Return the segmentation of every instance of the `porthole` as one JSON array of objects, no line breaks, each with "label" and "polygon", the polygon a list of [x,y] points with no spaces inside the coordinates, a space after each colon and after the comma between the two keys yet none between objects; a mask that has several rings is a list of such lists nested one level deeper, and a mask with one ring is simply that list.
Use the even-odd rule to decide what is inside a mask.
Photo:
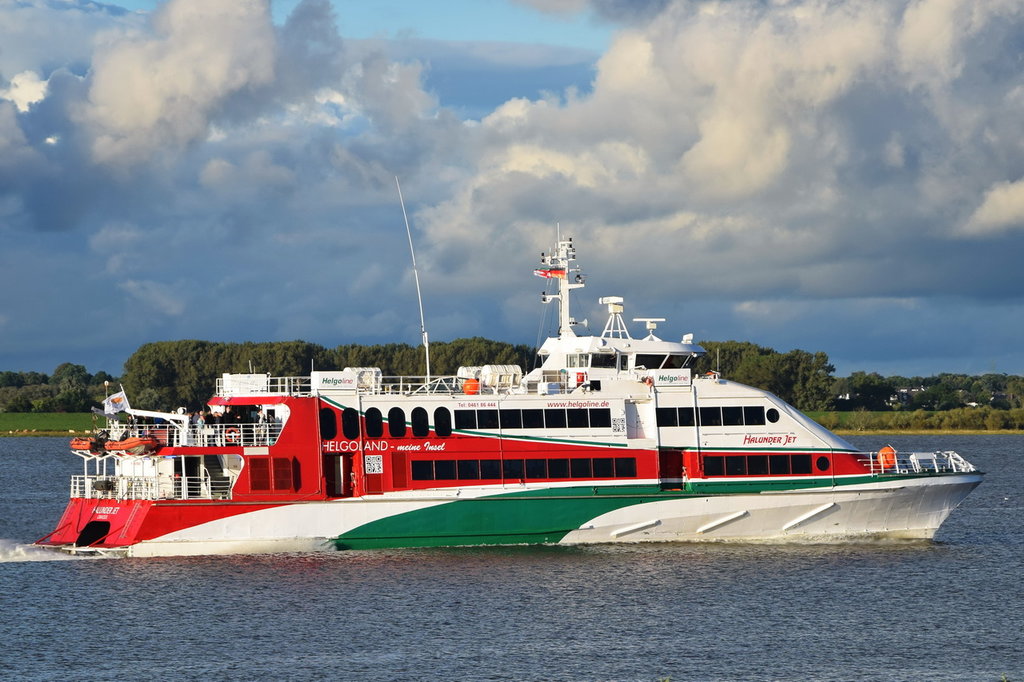
[{"label": "porthole", "polygon": [[818,470],[823,472],[828,470],[830,466],[830,462],[828,458],[829,457],[821,456],[816,459],[816,466]]},{"label": "porthole", "polygon": [[765,412],[768,422],[773,423],[778,422],[780,418],[780,414],[778,410],[774,408],[770,408]]}]

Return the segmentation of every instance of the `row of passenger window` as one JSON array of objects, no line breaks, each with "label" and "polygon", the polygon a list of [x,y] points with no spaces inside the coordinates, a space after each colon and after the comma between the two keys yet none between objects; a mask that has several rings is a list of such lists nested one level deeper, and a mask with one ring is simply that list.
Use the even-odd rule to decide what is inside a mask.
[{"label": "row of passenger window", "polygon": [[[658,426],[673,427],[690,427],[699,425],[703,427],[718,426],[759,426],[780,421],[780,414],[776,408],[766,409],[762,406],[705,406],[695,411],[693,407],[657,407],[656,414]],[[699,422],[695,420],[699,416]]]},{"label": "row of passenger window", "polygon": [[[611,428],[611,412],[609,408],[579,409],[501,409],[455,410],[455,429],[584,428]],[[413,437],[422,438],[429,437],[431,429],[429,415],[424,407],[413,408],[407,423],[404,409],[394,406],[387,413],[386,422],[388,435],[392,438],[403,438],[410,432]],[[385,430],[385,417],[379,409],[371,407],[364,413],[365,438],[382,438]],[[344,408],[341,417],[341,430],[345,439],[354,440],[360,437],[360,415],[355,408]],[[452,415],[447,407],[438,407],[433,412],[434,431],[437,437],[449,437],[452,432]],[[335,410],[325,407],[320,410],[321,439],[330,440],[337,437],[338,427]]]},{"label": "row of passenger window", "polygon": [[545,409],[497,409],[455,410],[455,429],[498,429],[545,428],[549,429],[572,428],[611,428],[611,410],[607,408],[575,409],[550,408]]},{"label": "row of passenger window", "polygon": [[[707,456],[703,457],[704,476],[746,476],[773,475],[812,474],[811,454],[775,454],[773,455],[745,455]],[[819,471],[823,472],[829,469],[829,459],[823,456],[818,458],[816,465]]]},{"label": "row of passenger window", "polygon": [[636,478],[636,458],[619,457],[615,458],[582,458],[522,459],[447,460],[411,461],[412,478],[419,481],[438,480],[538,480],[580,478]]}]

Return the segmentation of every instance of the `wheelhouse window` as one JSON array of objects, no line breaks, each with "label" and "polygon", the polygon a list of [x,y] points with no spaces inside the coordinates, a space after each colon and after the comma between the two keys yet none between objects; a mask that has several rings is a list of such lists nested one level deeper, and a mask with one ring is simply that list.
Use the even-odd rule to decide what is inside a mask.
[{"label": "wheelhouse window", "polygon": [[634,369],[648,369],[646,370],[660,369],[666,360],[666,355],[658,354],[637,354],[634,363]]}]

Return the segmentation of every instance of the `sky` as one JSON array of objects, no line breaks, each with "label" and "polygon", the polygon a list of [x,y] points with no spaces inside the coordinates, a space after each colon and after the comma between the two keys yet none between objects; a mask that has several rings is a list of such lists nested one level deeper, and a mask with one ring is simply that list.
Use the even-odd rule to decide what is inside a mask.
[{"label": "sky", "polygon": [[645,0],[462,0],[447,2],[324,0],[136,0],[119,4],[72,0],[0,0],[0,287],[0,369],[49,372],[65,361],[119,375],[125,360],[143,343],[183,338],[230,342],[304,340],[324,345],[420,342],[420,323],[408,242],[395,184],[398,175],[409,214],[429,338],[441,341],[473,336],[533,345],[550,332],[555,314],[539,301],[546,282],[531,275],[558,230],[574,239],[588,283],[575,297],[573,314],[598,334],[605,321],[599,296],[624,296],[627,317],[665,317],[657,332],[664,339],[742,340],[777,349],[827,352],[841,377],[856,371],[925,376],[946,372],[1024,374],[1024,5],[1018,0]]}]

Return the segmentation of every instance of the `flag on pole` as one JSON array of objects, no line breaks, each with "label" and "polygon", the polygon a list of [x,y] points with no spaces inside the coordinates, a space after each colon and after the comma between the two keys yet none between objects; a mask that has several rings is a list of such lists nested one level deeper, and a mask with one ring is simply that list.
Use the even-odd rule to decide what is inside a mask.
[{"label": "flag on pole", "polygon": [[126,411],[130,406],[124,390],[123,389],[117,393],[111,395],[104,400],[103,405],[103,413],[109,417],[114,417],[120,412]]},{"label": "flag on pole", "polygon": [[563,269],[538,269],[533,271],[533,274],[539,277],[546,278],[553,278],[566,279],[566,271]]}]

